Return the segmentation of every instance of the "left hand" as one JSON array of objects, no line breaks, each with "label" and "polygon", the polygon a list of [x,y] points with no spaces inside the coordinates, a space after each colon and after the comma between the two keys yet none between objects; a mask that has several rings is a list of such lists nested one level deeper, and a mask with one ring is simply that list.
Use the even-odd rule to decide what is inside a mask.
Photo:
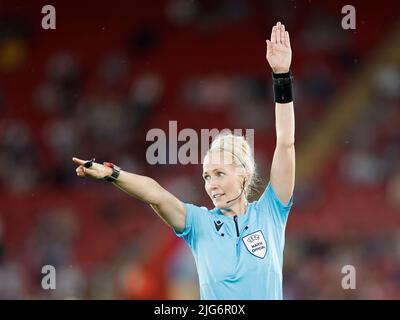
[{"label": "left hand", "polygon": [[84,165],[87,161],[74,157],[72,159],[75,164],[79,165],[77,169],[76,167],[76,172],[77,176],[84,177],[88,177],[98,179],[103,179],[104,177],[109,176],[113,173],[111,168],[101,164],[94,162],[93,162],[91,167],[87,169]]},{"label": "left hand", "polygon": [[284,73],[289,72],[291,61],[292,52],[290,45],[289,33],[285,30],[285,26],[278,22],[272,29],[271,36],[271,40],[266,40],[267,45],[267,49],[266,58],[274,73]]}]

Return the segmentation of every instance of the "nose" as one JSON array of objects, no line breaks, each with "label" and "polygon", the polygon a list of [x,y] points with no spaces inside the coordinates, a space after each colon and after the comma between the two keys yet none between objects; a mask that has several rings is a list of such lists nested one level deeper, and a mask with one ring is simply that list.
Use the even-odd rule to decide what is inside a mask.
[{"label": "nose", "polygon": [[209,181],[209,186],[210,190],[213,190],[217,188],[216,180],[212,177],[211,177]]}]

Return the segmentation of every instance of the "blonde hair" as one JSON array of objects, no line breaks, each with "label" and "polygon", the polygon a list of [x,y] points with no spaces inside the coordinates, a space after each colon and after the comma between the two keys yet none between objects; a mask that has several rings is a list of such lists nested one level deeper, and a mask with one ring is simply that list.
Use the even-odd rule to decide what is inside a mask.
[{"label": "blonde hair", "polygon": [[[256,166],[254,158],[253,151],[244,136],[239,135],[235,135],[231,133],[225,133],[217,136],[213,141],[211,145],[204,158],[203,164],[207,157],[209,157],[210,153],[217,151],[223,151],[223,152],[231,155],[228,160],[234,167],[243,172],[241,175],[247,176],[245,186],[246,198],[256,189],[257,177],[256,170]],[[224,156],[224,160],[226,159]],[[227,163],[226,161],[223,163]]]}]

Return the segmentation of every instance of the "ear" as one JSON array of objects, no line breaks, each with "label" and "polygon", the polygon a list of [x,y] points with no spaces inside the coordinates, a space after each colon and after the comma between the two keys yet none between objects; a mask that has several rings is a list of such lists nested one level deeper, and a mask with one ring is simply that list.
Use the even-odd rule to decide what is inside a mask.
[{"label": "ear", "polygon": [[242,186],[242,188],[246,188],[246,185],[248,180],[248,176],[244,176]]}]

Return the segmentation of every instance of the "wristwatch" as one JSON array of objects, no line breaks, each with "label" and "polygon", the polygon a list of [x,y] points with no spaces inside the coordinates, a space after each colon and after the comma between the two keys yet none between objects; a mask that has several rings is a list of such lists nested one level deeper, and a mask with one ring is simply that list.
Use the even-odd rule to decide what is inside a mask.
[{"label": "wristwatch", "polygon": [[103,162],[103,166],[104,165],[108,167],[112,168],[112,174],[108,176],[105,176],[103,179],[110,182],[113,182],[117,180],[120,174],[121,168],[117,166],[112,163],[107,162]]}]

